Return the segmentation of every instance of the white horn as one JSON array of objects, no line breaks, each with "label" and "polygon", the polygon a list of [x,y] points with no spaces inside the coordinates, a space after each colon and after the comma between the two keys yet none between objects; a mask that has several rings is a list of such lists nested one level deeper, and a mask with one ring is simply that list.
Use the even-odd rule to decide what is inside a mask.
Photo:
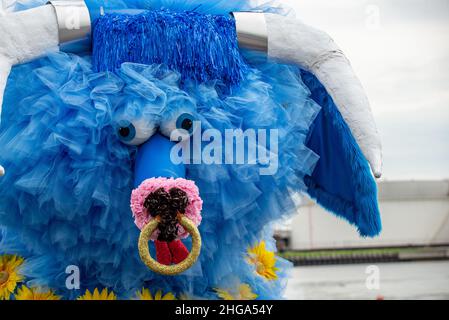
[{"label": "white horn", "polygon": [[[4,91],[9,74],[12,66],[16,64],[27,62],[40,57],[52,50],[58,50],[58,45],[63,42],[81,39],[90,32],[90,21],[89,12],[83,0],[74,0],[72,1],[56,1],[51,4],[27,10],[7,14],[4,16],[0,17],[0,124]],[[0,176],[4,175],[4,169],[0,165]]]},{"label": "white horn", "polygon": [[[349,62],[341,50],[327,34],[304,24],[297,19],[274,14],[250,13],[240,13],[235,15],[240,45],[251,49],[263,48],[265,40],[268,44],[268,55],[273,58],[298,65],[314,74],[324,86],[334,101],[369,163],[375,177],[380,178],[382,171],[382,159],[381,142],[366,94],[359,80],[356,76]],[[253,33],[257,30],[256,36],[250,37],[247,33]],[[260,23],[261,16],[265,17],[265,23]],[[262,32],[266,32],[266,40],[262,36]],[[256,39],[258,46],[254,45]],[[258,24],[258,28],[253,27]]]},{"label": "white horn", "polygon": [[363,153],[367,159],[375,176],[380,178],[382,170],[381,142],[366,94],[359,80],[356,76],[348,60],[342,51],[326,33],[308,26],[296,19],[273,14],[265,14],[268,33],[268,52],[269,56],[292,62],[301,66],[315,75],[325,87],[329,94],[333,99],[344,119],[350,128]]},{"label": "white horn", "polygon": [[64,43],[82,39],[88,35],[91,31],[90,18],[87,6],[83,0],[68,0],[64,1],[52,1],[47,5],[23,11],[16,12],[8,14],[0,18],[0,115],[4,89],[12,65],[30,61],[44,55],[53,49],[58,49],[58,45]]}]

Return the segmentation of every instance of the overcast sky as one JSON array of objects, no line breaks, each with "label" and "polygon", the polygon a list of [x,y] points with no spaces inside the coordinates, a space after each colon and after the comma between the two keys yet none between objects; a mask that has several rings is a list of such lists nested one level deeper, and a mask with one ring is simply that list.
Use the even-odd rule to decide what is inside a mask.
[{"label": "overcast sky", "polygon": [[383,142],[384,154],[384,179],[434,179],[449,178],[449,0],[331,0],[282,0],[295,9],[297,17],[309,24],[324,30],[329,33],[346,53],[367,91]]}]

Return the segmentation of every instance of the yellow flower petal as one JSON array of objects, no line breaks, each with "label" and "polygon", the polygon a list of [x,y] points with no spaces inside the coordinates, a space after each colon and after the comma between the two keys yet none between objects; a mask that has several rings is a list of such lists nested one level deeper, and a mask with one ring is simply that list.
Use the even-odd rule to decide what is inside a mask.
[{"label": "yellow flower petal", "polygon": [[24,259],[15,255],[0,255],[0,300],[9,300],[11,295],[17,287],[17,284],[23,280],[23,276],[20,274],[19,267],[24,263]]},{"label": "yellow flower petal", "polygon": [[257,274],[268,280],[276,280],[278,277],[276,271],[279,269],[275,267],[276,261],[276,257],[274,253],[270,251],[266,250],[266,246],[265,241],[261,241],[260,243],[251,248],[248,248],[248,255],[247,262],[255,266],[255,270]]},{"label": "yellow flower petal", "polygon": [[223,289],[216,288],[213,290],[215,290],[218,296],[219,297],[224,300],[235,300],[232,294],[229,292]]},{"label": "yellow flower petal", "polygon": [[247,284],[240,284],[237,289],[232,290],[234,291],[229,291],[224,289],[216,288],[214,290],[221,299],[226,300],[254,300],[259,296],[253,292],[252,291],[251,287]]},{"label": "yellow flower petal", "polygon": [[161,300],[162,296],[162,292],[163,291],[159,290],[156,292],[155,299],[156,300]]},{"label": "yellow flower petal", "polygon": [[257,298],[257,294],[253,293],[251,287],[247,284],[241,284],[239,288],[240,298],[240,300],[253,300]]},{"label": "yellow flower petal", "polygon": [[176,299],[173,293],[169,292],[170,293],[165,294],[162,299],[163,300],[176,300]]},{"label": "yellow flower petal", "polygon": [[140,291],[136,291],[136,299],[141,300],[176,300],[176,299],[175,295],[171,292],[167,292],[164,296],[162,290],[158,290],[154,296],[153,298],[153,296],[149,289],[144,288]]},{"label": "yellow flower petal", "polygon": [[15,299],[18,300],[61,300],[61,297],[54,294],[55,293],[51,290],[47,290],[43,291],[41,289],[35,288],[29,288],[24,285],[22,285],[17,291],[15,295]]},{"label": "yellow flower petal", "polygon": [[89,290],[85,290],[85,294],[77,298],[77,300],[117,300],[117,298],[114,292],[112,291],[109,292],[107,288],[104,288],[100,293],[98,289],[99,288],[95,288],[92,294]]}]

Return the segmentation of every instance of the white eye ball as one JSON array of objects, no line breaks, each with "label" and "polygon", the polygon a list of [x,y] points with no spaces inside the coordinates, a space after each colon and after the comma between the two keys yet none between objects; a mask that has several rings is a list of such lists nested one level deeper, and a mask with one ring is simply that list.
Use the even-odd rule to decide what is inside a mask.
[{"label": "white eye ball", "polygon": [[163,121],[160,127],[161,132],[167,137],[170,137],[174,132],[179,136],[181,136],[183,140],[189,137],[194,134],[195,128],[195,122],[197,121],[196,117],[192,114],[188,112],[180,112],[166,121]]},{"label": "white eye ball", "polygon": [[126,144],[131,145],[140,145],[146,142],[156,131],[156,127],[152,124],[151,124],[146,121],[142,120],[132,121],[123,120],[118,122],[117,131],[118,136],[121,141]]}]

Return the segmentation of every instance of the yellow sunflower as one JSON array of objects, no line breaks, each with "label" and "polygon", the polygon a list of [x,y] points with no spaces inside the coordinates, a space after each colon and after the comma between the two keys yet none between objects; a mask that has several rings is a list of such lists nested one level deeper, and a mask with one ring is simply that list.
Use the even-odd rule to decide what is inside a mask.
[{"label": "yellow sunflower", "polygon": [[253,293],[251,287],[247,284],[240,284],[237,289],[238,290],[227,291],[229,290],[220,289],[216,288],[214,289],[219,297],[224,300],[254,300],[257,298],[257,294]]},{"label": "yellow sunflower", "polygon": [[198,299],[194,296],[187,293],[183,293],[179,295],[179,300],[196,300]]},{"label": "yellow sunflower", "polygon": [[92,294],[89,290],[86,290],[85,294],[77,298],[77,300],[117,300],[116,294],[112,291],[108,292],[108,288],[104,288],[100,293],[96,287],[93,292]]},{"label": "yellow sunflower", "polygon": [[276,261],[275,253],[267,250],[266,249],[265,241],[261,241],[260,243],[251,248],[248,248],[248,259],[247,259],[250,264],[254,265],[257,273],[258,274],[268,280],[276,280],[278,277],[276,271],[279,269],[275,267]]},{"label": "yellow sunflower", "polygon": [[24,285],[22,285],[17,291],[15,295],[15,299],[18,300],[61,300],[61,297],[54,294],[55,293],[51,290],[43,291],[36,288],[29,288]]},{"label": "yellow sunflower", "polygon": [[15,255],[1,255],[0,258],[0,300],[9,300],[11,294],[13,293],[17,286],[17,283],[23,280],[23,276],[19,272],[18,268],[24,263],[24,259]]},{"label": "yellow sunflower", "polygon": [[161,290],[158,290],[154,296],[153,298],[153,296],[149,289],[147,289],[143,288],[141,291],[137,291],[136,294],[136,299],[141,300],[176,300],[176,299],[175,295],[171,292],[169,292],[164,295],[163,295]]}]

